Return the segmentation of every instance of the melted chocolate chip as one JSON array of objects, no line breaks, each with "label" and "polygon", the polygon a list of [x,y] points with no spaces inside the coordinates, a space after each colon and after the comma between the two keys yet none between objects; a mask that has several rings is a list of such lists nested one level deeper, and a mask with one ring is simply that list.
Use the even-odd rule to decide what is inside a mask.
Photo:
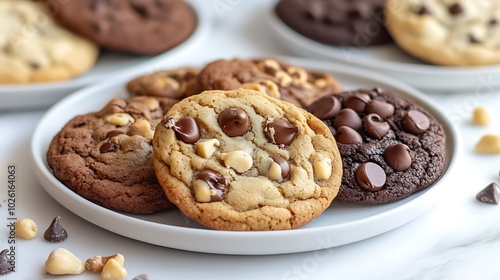
[{"label": "melted chocolate chip", "polygon": [[281,176],[284,180],[289,174],[290,170],[290,166],[287,160],[282,157],[278,155],[271,155],[272,160],[280,166],[281,170]]},{"label": "melted chocolate chip", "polygon": [[343,108],[335,118],[333,122],[335,129],[337,129],[342,126],[346,126],[350,127],[355,130],[357,130],[362,127],[362,123],[361,119],[357,113],[353,110],[349,108]]},{"label": "melted chocolate chip", "polygon": [[165,123],[171,123],[170,127],[175,133],[177,138],[185,143],[190,144],[194,144],[200,138],[199,129],[195,119],[191,117],[183,117],[174,123],[173,117],[168,117]]},{"label": "melted chocolate chip", "polygon": [[383,155],[386,162],[390,167],[397,171],[403,171],[407,169],[411,166],[412,160],[410,155],[410,151],[409,147],[404,144],[398,143],[390,146],[385,150]]},{"label": "melted chocolate chip", "polygon": [[339,113],[341,109],[341,105],[337,98],[333,96],[327,96],[319,99],[312,104],[311,104],[310,108],[311,112],[318,118],[323,120],[331,118],[335,116]]},{"label": "melted chocolate chip", "polygon": [[7,254],[9,253],[9,249],[5,249],[0,252],[0,275],[5,275],[14,271],[14,267],[11,265],[9,257]]},{"label": "melted chocolate chip", "polygon": [[50,225],[44,233],[44,239],[52,243],[61,242],[65,240],[68,236],[68,234],[66,230],[61,226],[60,221],[61,216],[56,216]]},{"label": "melted chocolate chip", "polygon": [[404,116],[402,122],[403,122],[403,126],[405,130],[411,133],[416,135],[420,134],[424,132],[430,127],[430,123],[428,118],[427,117],[427,116],[420,112],[415,110],[409,110]]},{"label": "melted chocolate chip", "polygon": [[359,186],[365,190],[370,191],[377,191],[381,189],[385,185],[386,179],[386,175],[383,169],[378,165],[372,162],[367,162],[360,165],[356,170],[355,175],[356,181]]},{"label": "melted chocolate chip", "polygon": [[340,126],[335,136],[337,142],[344,144],[350,144],[360,143],[364,142],[360,134],[355,130],[347,126]]},{"label": "melted chocolate chip", "polygon": [[448,10],[451,15],[455,16],[461,14],[463,11],[463,9],[461,5],[457,3],[455,3],[450,6],[449,6]]},{"label": "melted chocolate chip", "polygon": [[250,123],[249,118],[246,112],[239,108],[228,108],[219,114],[218,121],[219,125],[224,133],[230,137],[242,136],[249,131],[250,127]]},{"label": "melted chocolate chip", "polygon": [[293,125],[286,120],[282,119],[276,119],[269,123],[267,123],[264,129],[264,133],[269,142],[282,146],[291,144],[297,135],[298,131],[298,127]]},{"label": "melted chocolate chip", "polygon": [[387,134],[390,129],[390,127],[388,123],[384,121],[376,114],[370,114],[365,117],[363,121],[365,132],[371,137],[377,139],[381,139]]},{"label": "melted chocolate chip", "polygon": [[493,204],[499,204],[500,200],[500,190],[498,185],[494,182],[492,182],[479,192],[477,193],[476,198],[479,201],[484,203]]},{"label": "melted chocolate chip", "polygon": [[228,184],[227,179],[220,174],[212,170],[205,170],[197,174],[197,179],[203,180],[209,187],[211,191],[210,197],[212,202],[217,201],[221,201],[224,195],[227,190],[227,186]]},{"label": "melted chocolate chip", "polygon": [[382,118],[387,118],[393,115],[395,110],[393,105],[389,103],[377,100],[371,100],[367,105],[365,110],[367,114],[369,114],[373,113],[378,115]]},{"label": "melted chocolate chip", "polygon": [[352,95],[345,99],[343,103],[344,107],[349,108],[354,110],[355,112],[360,113],[364,112],[367,104],[370,100],[371,99],[369,95],[364,93],[357,93],[359,94]]},{"label": "melted chocolate chip", "polygon": [[105,142],[105,143],[101,145],[100,150],[99,148],[100,153],[106,153],[116,151],[118,147],[117,146],[115,143],[111,142]]}]

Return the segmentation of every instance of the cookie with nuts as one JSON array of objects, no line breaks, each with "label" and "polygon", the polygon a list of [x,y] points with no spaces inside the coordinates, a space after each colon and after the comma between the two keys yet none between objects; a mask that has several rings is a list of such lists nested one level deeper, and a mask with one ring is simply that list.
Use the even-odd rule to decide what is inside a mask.
[{"label": "cookie with nuts", "polygon": [[399,200],[433,185],[443,173],[446,153],[445,146],[446,139],[444,131],[440,123],[422,106],[388,91],[378,88],[370,90],[363,89],[344,92],[324,97],[313,103],[309,109],[315,116],[323,120],[330,128],[336,139],[342,157],[343,167],[343,175],[341,187],[336,200],[364,204],[380,204]]},{"label": "cookie with nuts", "polygon": [[254,90],[239,89],[230,91],[208,91],[184,99],[172,107],[157,126],[153,140],[154,164],[157,176],[169,199],[187,216],[206,227],[219,230],[252,231],[293,229],[305,225],[319,215],[326,209],[337,194],[342,174],[341,159],[334,139],[327,126],[320,120],[302,109]]},{"label": "cookie with nuts", "polygon": [[490,65],[500,63],[500,35],[500,23],[500,2],[487,0],[388,0],[386,8],[386,26],[397,44],[408,53],[427,62],[438,65],[451,66],[467,66]]},{"label": "cookie with nuts", "polygon": [[42,5],[33,1],[0,1],[0,84],[22,84],[58,81],[70,79],[86,72],[94,65],[98,57],[99,49],[97,45],[85,38],[69,31],[57,24],[51,16],[50,11],[46,10]]},{"label": "cookie with nuts", "polygon": [[287,64],[273,59],[256,59],[250,60],[234,59],[232,60],[218,60],[208,64],[201,71],[198,79],[202,90],[231,90],[242,88],[256,90],[267,94],[270,96],[284,100],[294,104],[300,107],[305,107],[321,96],[341,91],[341,85],[335,78],[328,73],[324,72],[309,71],[301,67]]},{"label": "cookie with nuts", "polygon": [[100,111],[78,116],[69,121],[53,139],[47,153],[47,161],[55,177],[68,187],[79,195],[97,204],[110,209],[131,213],[144,214],[153,213],[174,207],[167,199],[155,175],[152,160],[152,140],[155,126],[172,104],[160,99],[141,96],[125,100],[113,99]]}]

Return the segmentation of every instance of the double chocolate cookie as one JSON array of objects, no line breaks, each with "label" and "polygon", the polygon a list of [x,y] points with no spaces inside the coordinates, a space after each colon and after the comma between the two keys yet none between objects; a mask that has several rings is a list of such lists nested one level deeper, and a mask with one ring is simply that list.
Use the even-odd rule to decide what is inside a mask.
[{"label": "double chocolate cookie", "polygon": [[169,199],[188,217],[209,228],[221,230],[282,230],[300,227],[321,214],[330,204],[338,192],[342,174],[341,159],[334,138],[325,124],[311,114],[291,104],[250,89],[240,89],[232,91],[208,91],[183,99],[169,110],[156,128],[153,141],[154,149],[154,165],[157,176]]},{"label": "double chocolate cookie", "polygon": [[386,43],[392,41],[384,25],[384,14],[385,0],[314,0],[310,1],[298,0],[280,0],[275,9],[277,15],[281,21],[297,32],[309,38],[326,44],[335,45],[359,47]]},{"label": "double chocolate cookie", "polygon": [[140,214],[148,214],[174,207],[167,199],[155,175],[152,160],[152,140],[155,127],[171,104],[151,97],[135,97],[127,100],[113,99],[101,111],[78,116],[68,122],[52,140],[47,153],[47,161],[55,176],[64,184],[79,195],[101,206],[115,210]]},{"label": "double chocolate cookie", "polygon": [[424,189],[432,185],[442,175],[445,164],[445,134],[443,128],[430,113],[417,104],[384,90],[376,88],[372,90],[360,90],[345,92],[324,97],[313,103],[309,109],[313,114],[324,121],[330,128],[336,139],[342,157],[343,167],[343,176],[341,188],[336,199],[343,201],[367,204],[385,203],[402,199],[417,191]]}]

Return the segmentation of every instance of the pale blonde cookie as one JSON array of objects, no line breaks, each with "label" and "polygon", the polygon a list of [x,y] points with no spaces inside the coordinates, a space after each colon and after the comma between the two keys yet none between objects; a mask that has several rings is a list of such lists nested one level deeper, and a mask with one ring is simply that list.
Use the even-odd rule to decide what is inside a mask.
[{"label": "pale blonde cookie", "polygon": [[97,58],[99,50],[97,46],[86,39],[66,30],[55,23],[50,14],[41,4],[31,1],[0,1],[0,84],[35,83],[69,79],[85,72],[93,66]]},{"label": "pale blonde cookie", "polygon": [[403,50],[416,57],[433,64],[449,66],[468,66],[500,64],[500,1],[482,0],[388,0],[386,7],[386,24],[389,31],[395,41]]},{"label": "pale blonde cookie", "polygon": [[208,91],[184,99],[172,107],[157,126],[153,140],[153,161],[158,179],[169,199],[187,216],[201,224],[212,229],[248,231],[253,230],[280,230],[297,228],[306,224],[321,214],[330,204],[338,192],[342,174],[341,158],[334,138],[326,125],[311,114],[289,103],[249,89],[240,89],[231,91]]}]

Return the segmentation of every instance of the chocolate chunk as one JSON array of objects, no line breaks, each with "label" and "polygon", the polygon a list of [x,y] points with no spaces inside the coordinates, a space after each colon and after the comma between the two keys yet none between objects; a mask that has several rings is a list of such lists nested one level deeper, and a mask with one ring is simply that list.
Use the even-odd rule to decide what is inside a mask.
[{"label": "chocolate chunk", "polygon": [[228,108],[219,114],[218,121],[219,125],[224,133],[230,137],[242,136],[249,131],[250,127],[250,123],[249,118],[246,112],[239,108]]},{"label": "chocolate chunk", "polygon": [[405,130],[411,133],[416,135],[420,134],[424,132],[429,128],[430,124],[428,117],[424,114],[419,111],[413,110],[409,110],[404,116],[402,121],[404,126]]},{"label": "chocolate chunk", "polygon": [[450,6],[449,6],[448,10],[451,15],[455,16],[461,14],[463,11],[463,9],[461,5],[457,3],[454,4]]},{"label": "chocolate chunk", "polygon": [[105,153],[112,152],[117,150],[117,147],[115,143],[111,142],[107,142],[103,144],[102,144],[99,150],[101,154],[102,153]]},{"label": "chocolate chunk", "polygon": [[297,135],[298,131],[298,127],[293,125],[286,120],[282,119],[276,119],[269,123],[267,123],[264,129],[264,133],[269,142],[282,146],[291,144]]},{"label": "chocolate chunk", "polygon": [[212,202],[217,201],[221,201],[224,195],[227,190],[227,186],[228,184],[227,179],[220,174],[214,171],[210,170],[205,170],[197,174],[197,178],[204,181],[209,187],[211,191],[210,197]]},{"label": "chocolate chunk", "polygon": [[318,118],[323,120],[331,118],[335,116],[339,113],[341,109],[341,105],[337,98],[333,96],[328,96],[321,98],[314,102],[310,107],[311,112]]},{"label": "chocolate chunk", "polygon": [[340,143],[345,144],[350,144],[360,143],[364,142],[360,134],[355,130],[347,126],[342,126],[340,127],[339,127],[335,136],[336,140]]},{"label": "chocolate chunk", "polygon": [[416,11],[417,15],[430,15],[431,13],[429,9],[424,5],[423,5]]},{"label": "chocolate chunk", "polygon": [[364,128],[367,134],[371,137],[377,139],[381,139],[387,134],[390,129],[390,127],[388,123],[384,121],[376,114],[369,114],[363,119]]},{"label": "chocolate chunk", "polygon": [[68,236],[68,234],[66,230],[61,226],[60,221],[61,216],[56,216],[50,225],[44,233],[44,239],[52,243],[61,242],[65,240]]},{"label": "chocolate chunk", "polygon": [[281,176],[284,180],[289,174],[290,170],[290,166],[287,160],[282,157],[278,155],[272,155],[271,157],[275,163],[276,163],[280,166],[281,170]]},{"label": "chocolate chunk", "polygon": [[356,181],[359,186],[365,190],[370,191],[377,191],[381,189],[385,185],[386,179],[386,175],[383,169],[378,165],[372,162],[367,162],[360,165],[357,169],[355,175]]},{"label": "chocolate chunk", "polygon": [[352,109],[356,112],[359,113],[363,113],[365,110],[367,104],[370,100],[371,99],[369,95],[364,93],[360,93],[351,96],[345,99],[343,103],[344,107]]},{"label": "chocolate chunk", "polygon": [[335,118],[333,121],[333,126],[334,124],[335,129],[337,129],[342,126],[347,126],[352,128],[355,130],[361,128],[362,124],[361,118],[359,116],[353,109],[347,108],[343,108]]},{"label": "chocolate chunk", "polygon": [[171,129],[174,131],[178,139],[179,139],[185,143],[190,144],[194,144],[200,138],[199,129],[195,119],[191,117],[183,117],[174,123],[174,118],[168,118],[167,120],[170,124]]},{"label": "chocolate chunk", "polygon": [[408,146],[404,144],[399,143],[389,146],[384,152],[384,158],[388,165],[392,168],[397,171],[403,171],[407,169],[411,166],[412,160],[410,154],[410,150]]},{"label": "chocolate chunk", "polygon": [[6,255],[9,253],[9,249],[5,249],[0,252],[0,275],[4,275],[10,273],[14,271],[14,268],[9,261],[9,256]]},{"label": "chocolate chunk", "polygon": [[500,190],[498,185],[494,182],[492,182],[479,192],[477,193],[476,198],[479,201],[484,203],[493,204],[499,204],[500,198]]},{"label": "chocolate chunk", "polygon": [[368,114],[374,113],[385,119],[393,115],[394,111],[395,110],[393,105],[389,103],[377,100],[372,100],[367,104],[365,112]]},{"label": "chocolate chunk", "polygon": [[108,139],[121,134],[123,134],[125,133],[119,130],[112,130],[108,132],[107,131],[105,138]]}]

